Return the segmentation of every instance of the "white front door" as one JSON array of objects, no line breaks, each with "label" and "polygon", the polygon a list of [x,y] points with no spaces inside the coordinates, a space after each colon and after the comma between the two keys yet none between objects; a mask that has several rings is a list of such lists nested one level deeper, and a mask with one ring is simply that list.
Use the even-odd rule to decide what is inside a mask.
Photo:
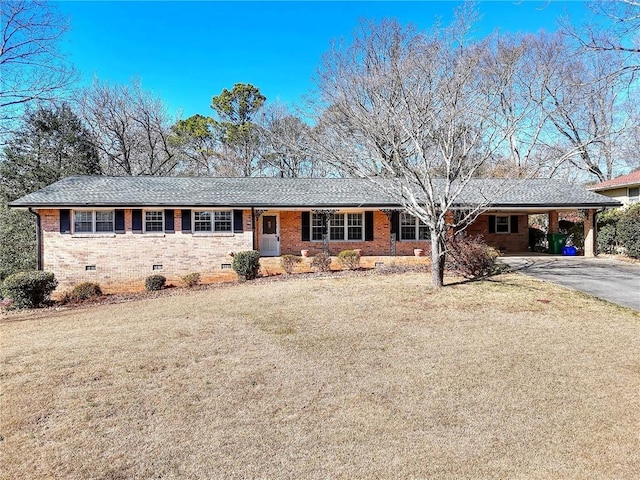
[{"label": "white front door", "polygon": [[280,256],[279,214],[275,213],[276,214],[264,214],[260,217],[259,246],[261,256],[269,257],[270,256]]}]

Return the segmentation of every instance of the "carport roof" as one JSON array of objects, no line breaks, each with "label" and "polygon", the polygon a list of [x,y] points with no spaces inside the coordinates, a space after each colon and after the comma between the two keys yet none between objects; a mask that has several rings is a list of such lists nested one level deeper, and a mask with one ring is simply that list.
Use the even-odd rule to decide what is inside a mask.
[{"label": "carport roof", "polygon": [[[62,180],[10,203],[12,207],[56,208],[77,207],[226,207],[287,208],[390,208],[402,206],[401,199],[367,179],[345,178],[263,178],[254,177],[232,178],[206,177],[161,177],[143,176],[125,177],[103,176],[73,176]],[[553,179],[528,179],[524,180],[494,179],[474,179],[465,188],[455,204],[461,208],[474,205],[485,205],[490,208],[592,208],[621,206],[618,201],[590,191],[580,186]],[[435,191],[444,188],[444,180],[434,180]],[[392,186],[394,179],[384,179],[385,185]]]}]

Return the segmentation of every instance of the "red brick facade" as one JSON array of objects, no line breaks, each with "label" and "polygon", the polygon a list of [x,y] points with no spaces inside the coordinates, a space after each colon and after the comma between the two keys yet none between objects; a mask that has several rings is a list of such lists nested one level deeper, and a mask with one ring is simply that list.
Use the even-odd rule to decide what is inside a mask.
[{"label": "red brick facade", "polygon": [[[132,209],[125,209],[125,233],[108,233],[82,234],[60,233],[60,210],[39,210],[42,229],[42,266],[44,270],[53,271],[60,282],[60,289],[64,290],[83,281],[95,281],[109,291],[141,287],[147,276],[158,273],[166,276],[169,282],[179,283],[182,275],[198,271],[205,280],[226,275],[233,279],[233,272],[227,269],[233,258],[230,253],[244,250],[259,249],[259,234],[255,232],[251,209],[244,209],[242,217],[243,233],[194,233],[181,231],[182,212],[174,209],[175,232],[134,233],[132,227]],[[346,249],[360,249],[363,256],[392,256],[390,220],[385,213],[375,210],[373,214],[373,239],[369,241],[351,241],[329,242],[330,254],[335,255]],[[322,241],[302,241],[302,211],[280,211],[280,253],[300,255],[302,250],[308,250],[311,256],[323,251]],[[528,245],[527,215],[518,215],[518,233],[489,233],[488,215],[482,215],[467,231],[471,235],[481,234],[490,245],[507,252],[525,252]],[[416,248],[428,250],[429,241],[399,241],[395,241],[395,254],[399,256],[412,256]]]}]

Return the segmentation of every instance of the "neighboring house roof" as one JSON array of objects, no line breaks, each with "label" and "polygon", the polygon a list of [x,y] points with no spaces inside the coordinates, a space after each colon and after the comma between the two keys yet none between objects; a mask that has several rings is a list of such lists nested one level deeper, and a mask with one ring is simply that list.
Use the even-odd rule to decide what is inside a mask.
[{"label": "neighboring house roof", "polygon": [[604,191],[612,189],[620,188],[624,187],[640,185],[640,170],[624,175],[602,182],[592,185],[588,186],[587,189],[594,191]]},{"label": "neighboring house roof", "polygon": [[[206,177],[159,177],[143,176],[133,177],[77,176],[64,179],[10,203],[11,207],[45,207],[56,208],[92,206],[129,206],[191,207],[210,206],[272,208],[333,208],[400,207],[400,202],[367,179],[345,178],[261,178],[254,177],[232,178]],[[476,205],[488,205],[495,208],[506,207],[572,207],[579,208],[620,206],[618,201],[586,190],[582,187],[551,179],[506,180],[502,179],[474,179],[467,186],[458,200],[457,206]],[[435,180],[435,189],[444,188],[444,182]]]}]

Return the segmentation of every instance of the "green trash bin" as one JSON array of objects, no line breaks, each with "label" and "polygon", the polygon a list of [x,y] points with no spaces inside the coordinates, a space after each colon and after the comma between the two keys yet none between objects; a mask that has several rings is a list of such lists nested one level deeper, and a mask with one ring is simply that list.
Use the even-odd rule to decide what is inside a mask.
[{"label": "green trash bin", "polygon": [[549,253],[558,255],[562,254],[562,250],[566,243],[568,235],[561,233],[549,233],[547,236],[549,244]]}]

